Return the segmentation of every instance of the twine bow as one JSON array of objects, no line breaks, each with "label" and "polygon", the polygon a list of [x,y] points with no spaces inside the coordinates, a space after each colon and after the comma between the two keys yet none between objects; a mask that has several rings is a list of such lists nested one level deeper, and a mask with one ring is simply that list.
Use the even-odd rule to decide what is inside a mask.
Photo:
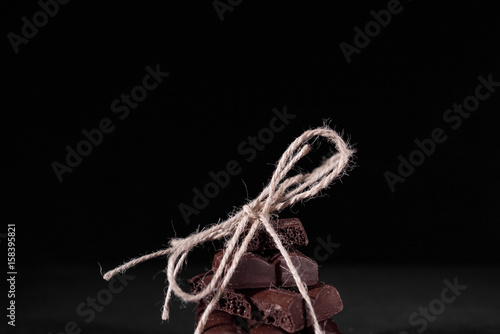
[{"label": "twine bow", "polygon": [[[186,302],[197,302],[213,294],[198,323],[195,334],[201,334],[210,314],[216,305],[227,286],[250,242],[257,230],[262,225],[275,243],[277,248],[283,256],[311,316],[315,334],[323,333],[315,314],[314,309],[308,294],[307,286],[302,280],[288,253],[270,222],[271,215],[278,213],[285,208],[305,199],[311,198],[330,185],[332,181],[343,174],[354,151],[342,139],[337,133],[326,126],[306,131],[299,137],[294,140],[281,157],[269,183],[256,199],[243,206],[241,210],[225,221],[185,238],[171,239],[170,247],[132,260],[106,273],[104,279],[109,280],[115,275],[123,272],[139,263],[161,256],[169,255],[168,261],[167,274],[169,285],[166,295],[163,310],[162,319],[167,320],[169,316],[169,302],[172,292]],[[189,252],[196,246],[205,242],[217,240],[232,235],[225,247],[225,251],[221,262],[211,281],[203,290],[196,294],[185,293],[177,283],[177,276]],[[337,153],[329,158],[311,172],[306,174],[299,174],[285,179],[287,174],[301,158],[305,156],[312,149],[307,141],[318,137],[323,137],[336,147]],[[238,245],[249,223],[250,227],[239,247]]]}]

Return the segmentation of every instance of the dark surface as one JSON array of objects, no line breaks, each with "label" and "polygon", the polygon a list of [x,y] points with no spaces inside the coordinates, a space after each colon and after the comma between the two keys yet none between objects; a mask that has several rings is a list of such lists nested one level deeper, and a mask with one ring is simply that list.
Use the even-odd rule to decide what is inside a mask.
[{"label": "dark surface", "polygon": [[[427,307],[432,300],[439,298],[444,285],[442,280],[458,277],[459,283],[469,286],[453,303],[446,305],[446,310],[430,323],[424,333],[461,333],[493,334],[500,332],[500,320],[497,315],[500,311],[500,289],[498,285],[500,270],[497,266],[445,266],[441,265],[427,266],[404,265],[400,266],[364,265],[330,265],[320,268],[320,280],[336,286],[344,303],[344,310],[333,317],[343,334],[390,334],[406,330],[413,334],[421,326],[413,327],[408,324],[408,317],[420,307]],[[63,267],[49,263],[33,267],[28,275],[20,276],[19,289],[22,293],[18,298],[20,309],[18,333],[35,334],[59,333],[68,321],[75,321],[84,333],[98,334],[103,333],[191,333],[195,317],[195,303],[183,305],[175,298],[171,307],[171,320],[162,324],[161,316],[164,288],[164,262],[160,260],[129,271],[128,275],[135,277],[121,293],[114,295],[112,302],[96,315],[90,323],[86,323],[87,316],[81,316],[76,313],[77,305],[85,302],[87,297],[95,297],[101,289],[106,289],[109,283],[101,279],[99,265],[78,263]],[[182,277],[189,277],[204,270],[202,266],[188,265]],[[117,263],[101,264],[108,269]],[[184,278],[184,290],[189,291]]]}]

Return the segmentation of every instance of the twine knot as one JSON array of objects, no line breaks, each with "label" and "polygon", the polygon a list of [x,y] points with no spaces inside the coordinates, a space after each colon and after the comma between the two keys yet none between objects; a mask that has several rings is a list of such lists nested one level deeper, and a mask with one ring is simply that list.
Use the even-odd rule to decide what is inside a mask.
[{"label": "twine knot", "polygon": [[[132,260],[108,272],[103,276],[106,280],[144,261],[161,256],[168,255],[167,276],[169,284],[163,309],[162,319],[167,320],[169,316],[169,303],[172,292],[186,302],[199,302],[207,297],[211,298],[198,322],[195,334],[201,334],[210,314],[214,309],[234,273],[241,258],[247,249],[258,228],[262,226],[272,238],[276,247],[282,254],[310,314],[315,334],[323,333],[317,319],[310,299],[307,293],[307,285],[302,280],[288,253],[270,222],[271,216],[300,201],[310,199],[329,186],[333,180],[339,177],[344,173],[354,152],[342,139],[337,133],[326,126],[306,131],[292,142],[280,159],[269,183],[263,190],[258,197],[243,206],[241,210],[225,221],[185,238],[171,239],[170,247]],[[177,276],[190,251],[196,246],[202,243],[221,239],[228,236],[232,236],[226,243],[223,258],[210,283],[201,291],[196,294],[185,293],[179,286],[177,282]],[[324,137],[336,148],[337,153],[327,159],[310,173],[285,178],[294,165],[312,149],[307,142],[318,137]]]},{"label": "twine knot", "polygon": [[242,207],[243,212],[253,221],[256,221],[260,219],[261,215],[258,213],[251,207],[247,204]]}]

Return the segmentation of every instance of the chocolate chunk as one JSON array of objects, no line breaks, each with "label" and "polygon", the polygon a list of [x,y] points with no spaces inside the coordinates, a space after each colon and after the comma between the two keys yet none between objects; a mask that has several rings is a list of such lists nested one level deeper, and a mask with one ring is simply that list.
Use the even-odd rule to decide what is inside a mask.
[{"label": "chocolate chunk", "polygon": [[[268,258],[254,253],[247,253],[243,255],[229,283],[228,287],[234,289],[267,288],[270,287],[290,287],[297,286],[285,260],[279,251],[274,251]],[[296,250],[292,250],[289,254],[291,259],[303,281],[309,286],[318,283],[318,267],[316,262]],[[220,251],[214,256],[212,269],[215,272],[219,266],[224,253]]]},{"label": "chocolate chunk", "polygon": [[[207,322],[203,331],[204,334],[245,334],[245,331],[238,325],[236,317],[229,314],[225,312],[215,310],[210,313]],[[205,308],[203,305],[198,305],[196,312],[196,317],[195,328]]]},{"label": "chocolate chunk", "polygon": [[[291,290],[271,288],[269,289],[241,290],[237,292],[231,289],[226,289],[223,293],[216,307],[219,310],[248,319],[258,320],[265,324],[270,324],[281,328],[290,333],[296,332],[305,328],[307,324],[311,323],[309,312],[306,313],[307,317],[304,317],[305,304],[300,293]],[[344,308],[337,290],[332,286],[321,283],[309,288],[308,296],[309,294],[318,321],[323,321],[338,313]],[[207,273],[196,276],[190,280],[193,292],[198,292],[206,286],[212,278],[212,273]],[[208,296],[203,303],[208,303],[212,296]],[[258,311],[257,315],[251,311]]]},{"label": "chocolate chunk", "polygon": [[[260,324],[251,325],[249,321],[250,330],[250,334],[286,334],[286,332],[279,328],[271,325]],[[343,334],[339,330],[336,324],[333,320],[329,318],[329,319],[319,322],[320,326],[324,331],[325,334]],[[304,334],[314,334],[314,327],[310,326],[297,333]]]},{"label": "chocolate chunk", "polygon": [[[217,304],[216,309],[251,320],[251,314],[252,310],[250,302],[246,299],[247,298],[231,289],[226,289],[222,294],[221,298]],[[213,276],[212,272],[209,272],[198,275],[188,280],[188,281],[191,286],[191,293],[197,293],[204,289],[210,282]],[[211,292],[200,304],[207,304],[213,296]]]},{"label": "chocolate chunk", "polygon": [[[285,334],[288,333],[278,327],[270,325],[259,324],[250,328],[250,334]],[[302,332],[298,332],[296,333],[300,333]]]},{"label": "chocolate chunk", "polygon": [[[272,220],[270,223],[278,234],[281,241],[285,247],[291,247],[306,246],[308,243],[308,239],[304,228],[299,219],[295,218],[289,218],[283,219]],[[264,228],[261,228],[250,242],[247,249],[249,252],[276,249],[274,241]]]}]

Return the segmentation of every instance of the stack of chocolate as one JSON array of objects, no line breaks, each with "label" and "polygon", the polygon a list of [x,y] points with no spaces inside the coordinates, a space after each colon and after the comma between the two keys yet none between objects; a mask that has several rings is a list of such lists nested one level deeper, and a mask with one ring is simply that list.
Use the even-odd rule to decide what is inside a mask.
[{"label": "stack of chocolate", "polygon": [[[241,259],[233,275],[227,288],[216,305],[216,310],[211,313],[204,330],[205,334],[236,333],[247,333],[243,328],[248,328],[250,334],[297,333],[314,333],[309,312],[283,257],[266,231],[262,228],[255,236],[249,245],[248,250]],[[294,217],[290,219],[279,219],[271,222],[281,241],[288,251],[292,261],[302,279],[308,285],[308,291],[317,319],[326,334],[341,334],[331,317],[344,309],[337,288],[319,281],[317,263],[295,249],[308,244],[308,238],[300,221]],[[224,249],[215,254],[211,270],[196,276],[189,280],[192,292],[199,292],[209,284],[223,257]],[[209,295],[196,306],[196,323],[213,296]]]}]

